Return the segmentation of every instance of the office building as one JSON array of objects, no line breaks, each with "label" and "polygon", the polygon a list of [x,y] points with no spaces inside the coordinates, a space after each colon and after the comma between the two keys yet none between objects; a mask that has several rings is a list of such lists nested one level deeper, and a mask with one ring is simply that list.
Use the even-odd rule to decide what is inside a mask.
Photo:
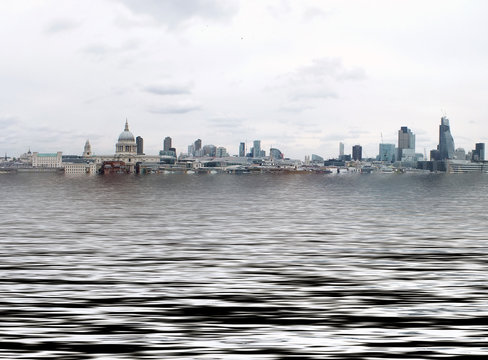
[{"label": "office building", "polygon": [[395,151],[396,149],[394,144],[379,144],[379,161],[390,162],[394,162],[395,160]]},{"label": "office building", "polygon": [[441,119],[441,124],[439,127],[439,143],[438,148],[439,152],[440,160],[454,159],[454,154],[455,150],[453,138],[451,134],[450,129],[449,120],[444,115]]},{"label": "office building", "polygon": [[362,146],[358,145],[354,145],[352,149],[352,156],[353,160],[357,161],[361,161],[362,159]]},{"label": "office building", "polygon": [[[415,136],[412,132],[408,127],[402,127],[398,132],[398,140],[397,159],[395,160],[402,161],[407,161],[406,159],[411,157],[413,152],[415,158]],[[413,151],[407,151],[404,153],[404,149],[409,149]]]},{"label": "office building", "polygon": [[270,151],[270,157],[274,160],[280,160],[284,158],[284,156],[282,152],[279,149],[275,148],[271,148]]},{"label": "office building", "polygon": [[239,145],[239,157],[244,157],[246,156],[245,149],[245,143],[243,142],[242,141]]},{"label": "office building", "polygon": [[143,138],[141,136],[137,136],[136,139],[137,155],[144,155],[143,146]]},{"label": "office building", "polygon": [[315,163],[319,163],[323,164],[324,160],[323,157],[320,156],[315,154],[312,154],[311,159],[312,162]]},{"label": "office building", "polygon": [[339,158],[343,156],[344,156],[344,143],[340,142],[339,145]]},{"label": "office building", "polygon": [[163,151],[169,151],[172,146],[172,138],[170,137],[166,137],[163,142]]},{"label": "office building", "polygon": [[194,143],[194,151],[197,152],[202,149],[202,141],[201,139],[197,139]]},{"label": "office building", "polygon": [[217,147],[213,145],[206,145],[201,149],[202,155],[199,156],[201,156],[216,157],[217,153]]},{"label": "office building", "polygon": [[472,151],[472,161],[476,161],[476,162],[480,161],[481,162],[485,160],[485,144],[483,143],[476,143],[475,148],[476,149]]},{"label": "office building", "polygon": [[228,155],[228,154],[225,147],[217,147],[216,150],[216,157],[220,158],[225,157],[229,156]]},{"label": "office building", "polygon": [[44,153],[32,152],[32,166],[37,168],[62,168],[62,152],[52,153]]},{"label": "office building", "polygon": [[457,148],[454,155],[456,160],[466,160],[466,153],[464,149],[462,148]]},{"label": "office building", "polygon": [[252,154],[254,158],[257,158],[261,156],[261,141],[259,140],[254,140],[253,143],[253,152]]}]

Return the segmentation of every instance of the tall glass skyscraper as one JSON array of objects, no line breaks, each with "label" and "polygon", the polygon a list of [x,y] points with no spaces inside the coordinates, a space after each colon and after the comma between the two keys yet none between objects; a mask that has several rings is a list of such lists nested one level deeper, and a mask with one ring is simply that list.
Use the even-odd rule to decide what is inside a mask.
[{"label": "tall glass skyscraper", "polygon": [[261,141],[259,140],[254,140],[253,145],[253,157],[256,158],[260,157],[261,155]]},{"label": "tall glass skyscraper", "polygon": [[241,142],[239,146],[239,157],[243,157],[246,156],[245,149],[245,143],[243,142]]},{"label": "tall glass skyscraper", "polygon": [[440,160],[453,159],[454,157],[455,150],[453,138],[450,132],[449,120],[444,115],[441,119],[441,124],[439,128],[439,143],[438,147]]}]

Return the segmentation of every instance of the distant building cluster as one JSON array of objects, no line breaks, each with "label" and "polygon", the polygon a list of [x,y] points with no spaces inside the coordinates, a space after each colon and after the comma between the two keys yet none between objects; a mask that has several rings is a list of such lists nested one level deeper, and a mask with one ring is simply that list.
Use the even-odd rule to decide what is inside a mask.
[{"label": "distant building cluster", "polygon": [[164,137],[159,155],[146,155],[144,151],[144,142],[141,136],[133,137],[126,119],[124,130],[119,136],[115,146],[115,153],[106,155],[94,154],[89,139],[85,143],[82,155],[64,155],[60,152],[51,153],[28,152],[15,159],[8,159],[6,155],[0,166],[0,171],[63,171],[68,174],[101,173],[147,173],[164,171],[175,172],[209,172],[216,171],[235,172],[258,171],[297,171],[338,172],[342,169],[349,171],[364,172],[381,171],[388,172],[406,169],[416,169],[428,171],[463,172],[485,172],[485,143],[476,143],[474,149],[468,152],[461,148],[455,148],[448,118],[443,115],[439,129],[439,142],[436,149],[430,150],[430,160],[425,159],[424,154],[415,152],[415,134],[405,125],[398,130],[398,144],[380,142],[378,155],[374,158],[364,158],[362,145],[357,144],[351,147],[351,154],[345,154],[344,142],[339,142],[339,154],[337,158],[325,160],[317,154],[307,155],[303,161],[289,159],[277,148],[271,147],[267,156],[259,140],[253,140],[251,149],[247,150],[245,142],[240,142],[237,155],[230,156],[225,147],[202,143],[201,138],[188,145],[187,153],[178,154],[173,146],[171,136]]}]

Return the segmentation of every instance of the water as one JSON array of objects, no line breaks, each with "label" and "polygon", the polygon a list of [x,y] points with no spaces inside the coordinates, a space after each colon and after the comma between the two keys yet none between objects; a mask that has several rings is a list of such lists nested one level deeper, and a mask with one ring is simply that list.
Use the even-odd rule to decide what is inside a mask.
[{"label": "water", "polygon": [[485,359],[488,353],[487,338],[488,316],[486,274],[488,269],[487,213],[488,175],[203,175],[91,176],[73,177],[51,174],[0,175],[0,257],[0,359],[325,359]]}]

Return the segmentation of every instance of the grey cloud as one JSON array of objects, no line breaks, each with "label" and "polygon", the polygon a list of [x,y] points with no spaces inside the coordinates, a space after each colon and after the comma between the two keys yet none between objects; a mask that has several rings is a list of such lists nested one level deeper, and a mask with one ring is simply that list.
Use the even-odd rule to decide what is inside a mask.
[{"label": "grey cloud", "polygon": [[93,43],[86,46],[81,51],[89,55],[92,55],[98,58],[104,57],[106,55],[117,53],[122,53],[138,49],[141,43],[138,39],[132,39],[125,42],[118,46],[110,46],[103,43]]},{"label": "grey cloud", "polygon": [[82,24],[81,23],[68,19],[55,19],[50,22],[45,28],[45,32],[51,34],[67,31],[72,30],[80,26]]},{"label": "grey cloud", "polygon": [[224,117],[220,117],[218,118],[212,118],[207,121],[209,121],[211,126],[219,128],[232,128],[234,129],[242,126],[245,121],[245,119],[240,118]]},{"label": "grey cloud", "polygon": [[345,68],[340,58],[320,58],[313,61],[311,65],[305,66],[298,69],[293,73],[292,73],[290,77],[293,82],[310,82],[312,83],[323,82],[329,79],[338,81],[349,80],[363,80],[366,76],[364,69],[355,67],[351,69]]},{"label": "grey cloud", "polygon": [[187,0],[183,1],[165,0],[118,0],[133,12],[136,13],[148,15],[171,28],[176,27],[193,18],[199,18],[211,20],[225,20],[230,19],[233,15],[237,13],[238,7],[237,1],[233,0]]},{"label": "grey cloud", "polygon": [[180,104],[175,104],[165,105],[149,108],[149,112],[157,114],[183,114],[191,112],[200,110],[202,109],[201,105],[195,104],[188,104],[182,103]]},{"label": "grey cloud", "polygon": [[191,92],[191,86],[189,85],[162,84],[161,84],[159,85],[150,85],[143,87],[143,91],[157,95],[171,95],[186,94],[190,94]]}]

